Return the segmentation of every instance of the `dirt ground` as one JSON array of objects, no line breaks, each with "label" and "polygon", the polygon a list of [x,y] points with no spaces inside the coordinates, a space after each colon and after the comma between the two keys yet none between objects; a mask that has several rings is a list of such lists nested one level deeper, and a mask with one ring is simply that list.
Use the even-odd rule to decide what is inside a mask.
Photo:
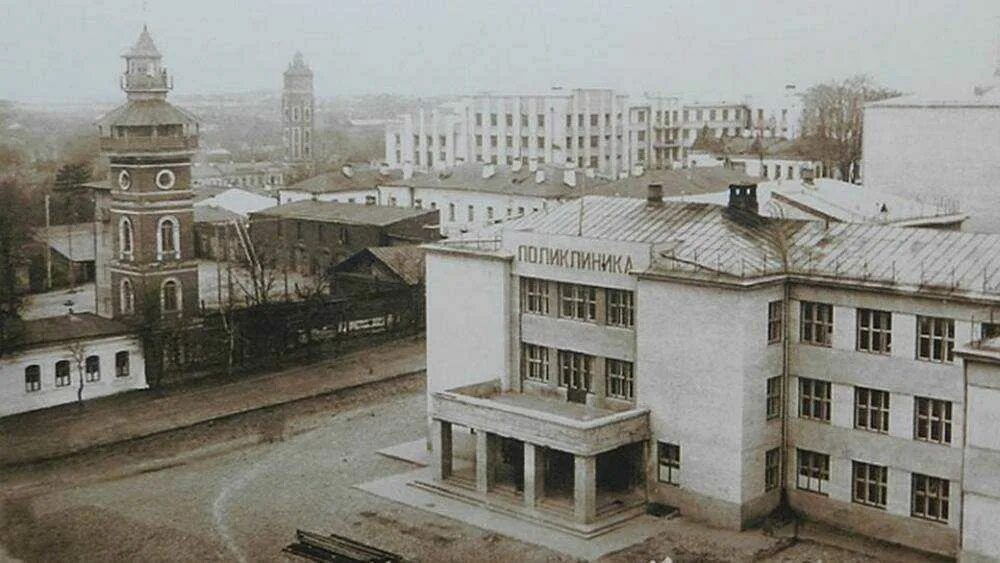
[{"label": "dirt ground", "polygon": [[[85,453],[64,460],[5,470],[0,476],[0,556],[29,561],[287,561],[280,550],[293,539],[295,528],[343,534],[418,561],[570,561],[560,554],[426,512],[387,501],[351,487],[356,484],[412,469],[409,464],[378,455],[375,450],[420,438],[425,429],[424,379],[414,375]],[[804,542],[774,553],[759,550],[778,541],[755,532],[736,533],[713,530],[682,519],[664,520],[663,534],[605,559],[614,562],[663,560],[668,554],[676,561],[871,561],[851,553]]]}]

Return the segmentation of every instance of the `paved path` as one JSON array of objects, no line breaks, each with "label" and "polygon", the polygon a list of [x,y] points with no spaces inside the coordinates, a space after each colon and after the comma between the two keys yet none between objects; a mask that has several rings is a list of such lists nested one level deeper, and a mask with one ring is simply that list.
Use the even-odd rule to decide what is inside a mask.
[{"label": "paved path", "polygon": [[230,382],[204,381],[162,391],[140,391],[87,401],[82,406],[71,404],[0,419],[0,466],[30,462],[59,456],[94,447],[146,436],[219,418],[425,370],[425,343],[422,337],[410,337],[351,353],[339,358],[277,372],[238,377]]}]

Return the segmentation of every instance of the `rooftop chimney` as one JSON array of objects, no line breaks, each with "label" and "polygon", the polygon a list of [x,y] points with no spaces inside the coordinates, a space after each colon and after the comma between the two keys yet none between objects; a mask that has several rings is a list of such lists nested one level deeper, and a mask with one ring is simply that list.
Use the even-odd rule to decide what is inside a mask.
[{"label": "rooftop chimney", "polygon": [[567,186],[572,187],[576,187],[576,171],[573,169],[568,169],[563,171],[563,183]]},{"label": "rooftop chimney", "polygon": [[538,163],[536,158],[529,158],[529,171],[534,172],[538,170]]},{"label": "rooftop chimney", "polygon": [[342,166],[341,171],[344,176],[348,178],[352,178],[353,174],[353,169],[351,164],[346,164]]},{"label": "rooftop chimney", "polygon": [[482,171],[482,179],[488,179],[495,175],[496,171],[496,165],[492,164],[493,163],[483,164]]},{"label": "rooftop chimney", "polygon": [[759,213],[757,197],[757,184],[731,184],[729,187],[729,198],[728,207],[731,209],[737,209],[755,214]]},{"label": "rooftop chimney", "polygon": [[662,207],[664,203],[663,196],[663,185],[659,183],[652,183],[648,185],[647,200],[647,207],[654,208]]}]

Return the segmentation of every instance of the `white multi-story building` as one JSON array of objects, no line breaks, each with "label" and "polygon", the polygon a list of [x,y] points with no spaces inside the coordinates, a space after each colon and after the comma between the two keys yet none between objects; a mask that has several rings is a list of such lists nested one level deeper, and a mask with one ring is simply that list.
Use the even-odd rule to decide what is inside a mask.
[{"label": "white multi-story building", "polygon": [[[805,516],[856,532],[943,555],[958,555],[963,532],[976,534],[978,553],[997,556],[988,523],[1000,521],[995,476],[977,473],[973,498],[966,489],[969,442],[994,452],[977,458],[978,468],[989,467],[999,447],[988,436],[1000,412],[995,390],[967,397],[965,372],[955,345],[996,334],[1000,293],[993,265],[1000,261],[1000,237],[858,224],[769,219],[758,215],[753,187],[734,186],[728,206],[665,202],[652,186],[648,200],[589,196],[505,225],[491,245],[453,241],[430,246],[427,256],[427,383],[432,469],[414,484],[584,537],[597,536],[642,512],[650,501],[678,507],[682,514],[736,530],[752,525],[784,502]],[[993,379],[976,382],[992,390]],[[967,405],[977,418],[967,420]]]}]

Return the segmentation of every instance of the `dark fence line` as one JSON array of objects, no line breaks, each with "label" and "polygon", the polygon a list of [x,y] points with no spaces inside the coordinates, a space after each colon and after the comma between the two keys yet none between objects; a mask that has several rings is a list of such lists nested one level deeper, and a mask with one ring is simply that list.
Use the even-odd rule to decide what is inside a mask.
[{"label": "dark fence line", "polygon": [[422,332],[424,328],[423,288],[402,288],[359,293],[335,298],[327,297],[295,302],[272,303],[231,311],[226,319],[221,312],[209,312],[196,323],[180,327],[164,327],[151,332],[145,339],[144,348],[149,385],[159,387],[203,376],[228,373],[237,374],[274,369],[340,355],[347,351]]}]

